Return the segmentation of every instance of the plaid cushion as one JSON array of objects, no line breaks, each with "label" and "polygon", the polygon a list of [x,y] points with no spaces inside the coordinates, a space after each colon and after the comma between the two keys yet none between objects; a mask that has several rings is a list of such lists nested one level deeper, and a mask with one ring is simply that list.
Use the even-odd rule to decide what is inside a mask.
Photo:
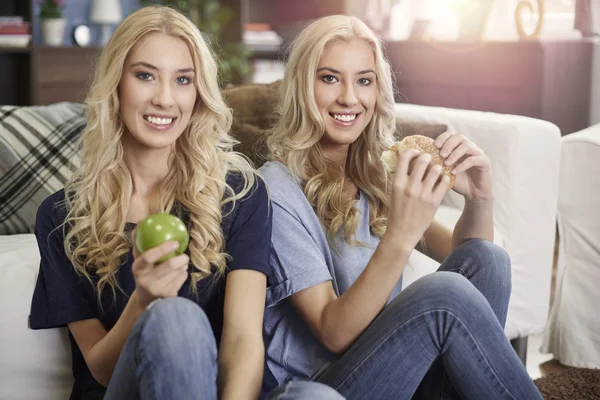
[{"label": "plaid cushion", "polygon": [[8,106],[0,106],[0,235],[26,233],[33,232],[37,210],[42,201],[48,196],[63,187],[72,170],[80,163],[77,148],[79,135],[85,125],[84,112],[84,105],[64,102],[45,106],[30,106],[26,107]]}]

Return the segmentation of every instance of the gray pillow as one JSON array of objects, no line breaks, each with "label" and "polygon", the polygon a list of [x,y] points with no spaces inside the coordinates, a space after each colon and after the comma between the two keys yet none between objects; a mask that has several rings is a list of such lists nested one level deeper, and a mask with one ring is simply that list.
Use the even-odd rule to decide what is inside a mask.
[{"label": "gray pillow", "polygon": [[77,148],[79,136],[85,125],[84,112],[84,104],[62,102],[46,106],[0,106],[0,235],[28,233],[33,232],[38,207],[46,197],[62,188],[73,170],[79,163]]}]

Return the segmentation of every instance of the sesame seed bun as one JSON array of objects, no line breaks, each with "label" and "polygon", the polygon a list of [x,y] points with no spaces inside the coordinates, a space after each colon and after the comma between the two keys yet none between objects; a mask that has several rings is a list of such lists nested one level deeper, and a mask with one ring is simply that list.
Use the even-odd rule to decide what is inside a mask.
[{"label": "sesame seed bun", "polygon": [[440,165],[443,169],[443,173],[450,178],[450,188],[452,188],[455,181],[455,177],[451,172],[454,166],[448,166],[444,165],[444,159],[440,155],[439,149],[435,145],[434,139],[420,135],[411,135],[396,143],[387,150],[382,153],[381,159],[384,169],[389,173],[395,172],[396,167],[399,154],[408,149],[418,149],[422,154],[427,153],[431,155],[432,159],[430,165]]}]

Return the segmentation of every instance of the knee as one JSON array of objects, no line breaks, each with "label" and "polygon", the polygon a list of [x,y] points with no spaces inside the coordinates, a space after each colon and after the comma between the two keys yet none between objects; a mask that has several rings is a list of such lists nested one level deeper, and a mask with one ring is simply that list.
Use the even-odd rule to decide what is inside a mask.
[{"label": "knee", "polygon": [[[170,342],[178,342],[183,343],[192,340],[196,341],[200,339],[204,342],[210,343],[215,341],[213,331],[207,316],[200,306],[188,299],[180,297],[171,297],[156,300],[149,305],[143,315],[144,332],[161,336],[161,340],[166,340]],[[178,343],[171,343],[175,345]]]},{"label": "knee", "polygon": [[422,311],[441,310],[447,310],[453,312],[458,312],[469,309],[471,310],[479,304],[486,304],[485,298],[469,280],[462,275],[451,272],[436,272],[427,275],[419,279],[407,288],[414,290],[410,297],[418,306]]},{"label": "knee", "polygon": [[441,299],[451,299],[459,297],[463,298],[473,293],[477,292],[477,289],[473,286],[469,280],[462,275],[454,273],[441,271],[427,275],[420,279],[421,288],[421,292],[433,297],[438,297]]},{"label": "knee", "polygon": [[267,400],[296,400],[309,399],[332,400],[344,400],[344,397],[332,388],[324,384],[312,381],[290,381],[276,388],[268,395]]},{"label": "knee", "polygon": [[511,260],[509,255],[506,250],[499,246],[486,240],[478,239],[472,239],[467,241],[457,248],[456,251],[468,253],[465,256],[472,258],[476,261],[478,268],[484,268],[486,272],[494,276],[489,278],[500,282],[504,282],[510,285],[511,279]]}]

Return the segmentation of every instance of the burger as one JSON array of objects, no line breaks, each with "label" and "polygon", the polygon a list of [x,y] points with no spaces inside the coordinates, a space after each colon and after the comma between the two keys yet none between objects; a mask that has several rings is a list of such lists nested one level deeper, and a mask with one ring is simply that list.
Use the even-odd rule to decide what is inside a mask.
[{"label": "burger", "polygon": [[[382,153],[381,160],[385,171],[389,173],[395,172],[399,154],[408,149],[417,149],[423,154],[430,154],[432,158],[430,166],[436,165],[436,164],[441,166],[444,174],[450,178],[450,188],[453,187],[455,181],[455,177],[451,172],[454,166],[444,164],[444,158],[440,156],[440,151],[435,145],[434,139],[420,135],[411,135],[394,144],[387,150]],[[411,170],[412,168],[412,161],[411,163]]]}]

